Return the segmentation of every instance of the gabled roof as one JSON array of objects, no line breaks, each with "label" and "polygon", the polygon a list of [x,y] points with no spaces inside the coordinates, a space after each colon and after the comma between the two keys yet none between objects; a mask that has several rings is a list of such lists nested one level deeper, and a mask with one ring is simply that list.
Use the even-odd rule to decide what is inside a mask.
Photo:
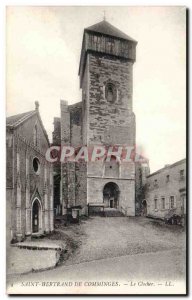
[{"label": "gabled roof", "polygon": [[74,109],[78,109],[82,107],[82,101],[69,105],[69,109],[70,111]]},{"label": "gabled roof", "polygon": [[15,115],[11,116],[6,118],[6,125],[9,126],[15,127],[20,124],[22,123],[31,116],[35,114],[35,113],[34,109],[33,111],[31,111]]},{"label": "gabled roof", "polygon": [[19,114],[11,116],[6,118],[6,127],[11,129],[15,129],[20,125],[22,124],[30,118],[36,114],[38,118],[44,133],[47,140],[48,144],[50,144],[48,136],[43,124],[38,110],[38,105],[40,104],[36,104],[36,109],[35,110],[24,113]]},{"label": "gabled roof", "polygon": [[85,32],[86,31],[96,32],[102,34],[119,38],[136,42],[136,40],[135,40],[123,32],[119,30],[119,29],[115,27],[105,20],[104,20],[100,22],[87,28],[85,28]]},{"label": "gabled roof", "polygon": [[164,167],[148,175],[147,178],[152,177],[152,176],[157,174],[165,170],[167,170],[181,164],[186,162],[186,158],[182,159],[172,164],[168,165],[167,165]]}]

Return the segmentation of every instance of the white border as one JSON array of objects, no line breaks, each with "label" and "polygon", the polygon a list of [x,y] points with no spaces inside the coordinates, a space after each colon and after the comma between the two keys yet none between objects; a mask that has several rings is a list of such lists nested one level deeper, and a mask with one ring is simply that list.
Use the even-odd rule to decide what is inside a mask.
[{"label": "white border", "polygon": [[[54,0],[56,1],[50,0],[45,1],[35,0],[31,1],[22,0],[18,1],[12,0],[4,1],[6,0],[0,0],[0,35],[1,37],[0,41],[1,45],[0,60],[1,64],[0,81],[1,82],[0,89],[0,99],[3,99],[3,106],[1,103],[0,116],[0,124],[1,132],[0,136],[2,149],[1,150],[2,158],[1,156],[0,167],[1,172],[0,175],[0,191],[1,207],[0,211],[1,229],[1,245],[0,266],[1,264],[0,273],[0,293],[1,299],[5,299],[8,297],[5,293],[5,257],[6,253],[5,248],[5,205],[6,201],[5,192],[5,93],[5,28],[5,7],[8,5],[35,5],[39,6],[56,5],[66,5],[70,6],[74,5],[89,6],[93,5],[100,6],[127,6],[125,5],[134,6],[149,6],[147,5],[156,6],[180,6],[187,6],[190,10],[192,7],[192,3],[190,0],[186,1],[182,0],[169,1],[165,0],[158,1],[152,0],[145,1],[139,0],[120,0],[116,1],[98,0],[86,0],[80,2],[79,0]],[[190,177],[189,182],[189,187],[192,186],[192,180]],[[191,47],[191,38],[189,41],[189,54]],[[190,122],[189,128],[189,132],[192,132],[191,124]],[[189,33],[191,28],[191,23],[189,20]],[[189,104],[190,114],[191,116],[191,108]],[[189,233],[191,228],[191,221],[190,223]],[[191,264],[189,260],[189,271]],[[165,297],[163,299],[169,299],[171,298]],[[21,297],[24,299],[28,297]],[[49,297],[53,299],[56,297]],[[191,167],[192,163],[188,166]],[[189,86],[191,82],[191,78],[189,84]],[[36,297],[37,299],[41,297]],[[136,299],[138,297],[133,297]],[[189,211],[189,204],[188,209]]]}]

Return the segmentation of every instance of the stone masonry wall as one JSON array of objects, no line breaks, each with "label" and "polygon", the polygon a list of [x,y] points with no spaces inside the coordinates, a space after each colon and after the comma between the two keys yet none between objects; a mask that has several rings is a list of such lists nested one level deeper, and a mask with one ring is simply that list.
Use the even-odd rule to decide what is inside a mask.
[{"label": "stone masonry wall", "polygon": [[[175,197],[174,209],[176,214],[182,214],[182,206],[183,204],[181,198],[184,193],[185,197],[185,202],[186,200],[186,160],[184,160],[179,162],[172,165],[166,167],[159,171],[152,174],[147,177],[147,189],[146,193],[147,209],[147,214],[153,216],[163,218],[170,210],[170,195]],[[162,207],[162,198],[165,198],[165,208]],[[185,171],[183,177],[180,176],[180,172],[181,170]],[[157,207],[155,210],[155,199],[157,199]],[[186,201],[184,205],[186,207]],[[169,181],[168,179],[167,175],[169,177]]]},{"label": "stone masonry wall", "polygon": [[[65,146],[66,145],[70,146],[70,114],[67,102],[62,100],[60,104],[61,110],[61,147]],[[67,164],[61,162],[61,199],[63,212],[64,214],[64,209],[67,208],[68,204],[68,171]]]},{"label": "stone masonry wall", "polygon": [[75,193],[76,201],[76,205],[81,205],[82,207],[86,205],[87,203],[87,164],[84,162],[78,162],[75,167],[76,173],[76,194]]},{"label": "stone masonry wall", "polygon": [[[11,208],[12,212],[11,221],[12,238],[16,238],[16,234],[19,234],[21,238],[24,238],[27,232],[31,231],[31,216],[32,202],[36,194],[41,202],[42,208],[42,221],[41,219],[42,230],[50,231],[53,220],[51,220],[52,208],[51,198],[52,184],[50,180],[52,173],[50,163],[46,162],[45,157],[45,152],[49,146],[46,138],[42,136],[44,134],[37,117],[34,116],[14,130],[12,144],[14,156],[9,156],[9,151],[8,153],[7,160],[12,159],[12,165],[13,167],[11,171],[13,180],[12,193],[12,199],[8,199],[7,198],[8,203],[11,200]],[[44,222],[44,210],[45,212],[44,198],[45,192],[47,192],[48,202],[47,210],[49,211],[49,220],[48,227],[45,227]],[[38,138],[42,142],[38,142],[38,146],[34,146],[33,141],[33,127],[37,123],[38,133]],[[33,159],[36,157],[39,161],[39,172],[35,174],[33,167]],[[47,179],[45,179],[45,165],[47,169]],[[29,199],[27,199],[27,192],[28,190]],[[27,167],[27,159],[28,161],[28,170]],[[10,196],[10,193],[6,194]]]},{"label": "stone masonry wall", "polygon": [[82,141],[83,145],[87,145],[87,134],[89,125],[88,118],[89,100],[89,55],[88,57],[86,67],[84,73],[83,81],[82,86]]},{"label": "stone masonry wall", "polygon": [[[111,57],[105,55],[89,54],[89,76],[90,76],[88,92],[89,92],[89,101],[88,114],[89,126],[87,139],[88,143],[93,143],[122,144],[133,145],[135,142],[135,120],[134,115],[132,112],[132,71],[133,63],[124,60]],[[113,103],[109,103],[105,98],[105,84],[109,81],[114,83],[118,91],[117,100]]]},{"label": "stone masonry wall", "polygon": [[13,188],[13,155],[14,157],[13,150],[13,134],[9,132],[7,132],[6,139],[6,187],[9,188]]},{"label": "stone masonry wall", "polygon": [[61,143],[61,122],[60,118],[56,118],[55,116],[54,121],[54,130],[52,136],[52,143],[55,145],[60,145]]},{"label": "stone masonry wall", "polygon": [[[117,144],[129,146],[135,145],[135,116],[132,110],[132,71],[133,63],[119,58],[115,58],[107,55],[88,53],[86,68],[84,75],[86,77],[83,81],[83,95],[85,95],[87,126],[87,145],[94,144],[113,145]],[[101,187],[111,179],[113,181],[118,181],[121,194],[120,207],[126,215],[135,215],[135,176],[134,163],[126,166],[123,163],[120,168],[114,166],[104,171],[104,165],[98,161],[94,163],[88,163],[87,186],[88,191],[87,196],[88,203],[93,202],[103,202],[103,194]],[[105,99],[105,85],[109,82],[113,83],[117,89],[117,97],[116,101],[112,103]],[[121,181],[121,176],[126,179]]]},{"label": "stone masonry wall", "polygon": [[[119,57],[97,52],[86,52],[86,62],[83,66],[83,74],[80,67],[80,71],[82,94],[82,102],[77,104],[68,106],[66,101],[61,101],[61,145],[70,145],[74,146],[95,144],[112,145],[121,144],[119,145],[135,146],[135,116],[132,110],[132,83],[133,61]],[[66,164],[61,164],[62,201],[64,206],[83,205],[89,203],[96,197],[99,202],[103,201],[101,187],[111,179],[118,182],[121,193],[120,209],[124,209],[126,214],[131,215],[135,215],[135,205],[134,201],[135,189],[135,175],[134,164],[117,166],[117,165],[110,166],[99,162],[95,163],[76,163],[74,168],[74,163]],[[117,99],[113,102],[109,102],[105,97],[105,88],[108,82],[114,84],[117,90]],[[134,56],[135,54],[135,44],[134,46]]]},{"label": "stone masonry wall", "polygon": [[39,118],[38,119],[36,113],[35,115],[25,122],[20,126],[18,126],[16,131],[18,135],[19,135],[26,138],[27,139],[29,143],[33,144],[33,130],[35,125],[37,125],[38,130],[37,131],[38,139],[38,143],[37,147],[42,150],[40,151],[45,154],[49,145],[44,133],[43,129],[40,123]]},{"label": "stone masonry wall", "polygon": [[62,164],[62,194],[64,202],[63,201],[64,208],[68,208],[74,206],[80,205],[83,206],[87,204],[87,164],[84,162],[68,162]]},{"label": "stone masonry wall", "polygon": [[70,105],[69,107],[70,113],[70,141],[72,146],[77,147],[82,145],[82,102],[81,102],[74,105]]},{"label": "stone masonry wall", "polygon": [[103,191],[104,187],[107,183],[112,182],[116,183],[118,186],[120,191],[119,200],[119,207],[118,209],[128,216],[134,216],[135,214],[135,184],[134,180],[129,180],[115,179],[113,178],[109,180],[110,179],[100,178],[88,178],[87,181],[87,186],[88,192],[87,190],[88,195],[89,203],[102,203],[103,201]]}]

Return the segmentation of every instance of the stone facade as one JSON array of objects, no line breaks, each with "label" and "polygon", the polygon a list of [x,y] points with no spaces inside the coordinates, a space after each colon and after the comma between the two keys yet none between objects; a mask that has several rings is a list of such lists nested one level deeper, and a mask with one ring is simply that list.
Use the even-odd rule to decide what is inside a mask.
[{"label": "stone facade", "polygon": [[136,162],[135,167],[135,211],[136,215],[146,215],[147,211],[147,208],[145,204],[146,203],[145,198],[146,189],[147,177],[150,173],[149,163],[145,158],[145,162],[139,162],[141,161]]},{"label": "stone facade", "polygon": [[172,212],[179,215],[186,215],[186,159],[177,162],[171,165],[168,165],[152,174],[147,176],[146,187],[146,192],[145,196],[147,207],[147,215],[160,218],[164,218],[169,212]]},{"label": "stone facade", "polygon": [[7,193],[7,230],[8,240],[11,241],[23,240],[27,236],[53,231],[53,189],[52,166],[45,158],[46,151],[49,146],[49,142],[38,111],[38,103],[36,103],[36,110],[7,118],[7,133],[6,138],[7,160],[7,179],[6,183]]},{"label": "stone facade", "polygon": [[[80,146],[85,145],[89,147],[96,145],[101,145],[106,147],[113,146],[135,147],[135,116],[132,109],[133,77],[133,65],[135,61],[137,42],[115,28],[109,22],[104,21],[84,30],[79,71],[80,81],[80,86],[82,90],[82,101],[73,105],[68,105],[66,101],[61,101],[61,118],[54,120],[53,145],[61,144],[62,147],[67,145],[75,147],[77,152]],[[87,204],[96,204],[103,203],[107,206],[114,207],[129,216],[135,216],[135,165],[134,160],[128,163],[112,161],[108,163],[105,158],[103,161],[89,162],[71,162],[61,163],[60,170],[55,165],[55,182],[60,175],[60,195],[55,195],[55,205],[56,213],[66,214],[67,209],[78,206],[82,207],[84,213],[87,213]],[[104,196],[104,190],[107,191]]]}]

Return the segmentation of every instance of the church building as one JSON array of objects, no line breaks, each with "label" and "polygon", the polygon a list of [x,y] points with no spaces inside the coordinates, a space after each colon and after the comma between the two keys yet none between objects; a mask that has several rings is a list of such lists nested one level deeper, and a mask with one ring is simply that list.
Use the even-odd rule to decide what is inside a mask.
[{"label": "church building", "polygon": [[[82,91],[82,98],[80,102],[69,106],[67,101],[61,100],[61,113],[60,118],[54,118],[53,145],[67,145],[75,147],[76,151],[82,146],[92,147],[96,145],[120,147],[135,147],[136,124],[133,109],[132,97],[133,91],[133,66],[136,59],[136,48],[137,42],[129,36],[113,26],[105,20],[85,29],[83,36],[79,68],[80,87]],[[117,161],[113,157],[109,162],[105,159],[94,162],[90,161],[86,162],[84,161],[78,162],[72,161],[57,163],[54,167],[54,188],[55,192],[54,207],[57,215],[66,215],[67,211],[74,207],[80,207],[83,214],[87,214],[88,208],[94,210],[101,206],[113,208],[127,216],[135,216],[135,164],[134,160],[129,162]]]},{"label": "church building", "polygon": [[7,153],[6,166],[6,196],[7,200],[6,204],[7,218],[7,241],[10,242],[23,241],[26,237],[39,236],[52,231],[54,227],[53,220],[53,177],[52,166],[50,162],[46,161],[45,154],[50,145],[47,134],[42,123],[39,112],[39,105],[36,101],[36,109],[28,112],[8,117],[6,120],[6,149]]}]

